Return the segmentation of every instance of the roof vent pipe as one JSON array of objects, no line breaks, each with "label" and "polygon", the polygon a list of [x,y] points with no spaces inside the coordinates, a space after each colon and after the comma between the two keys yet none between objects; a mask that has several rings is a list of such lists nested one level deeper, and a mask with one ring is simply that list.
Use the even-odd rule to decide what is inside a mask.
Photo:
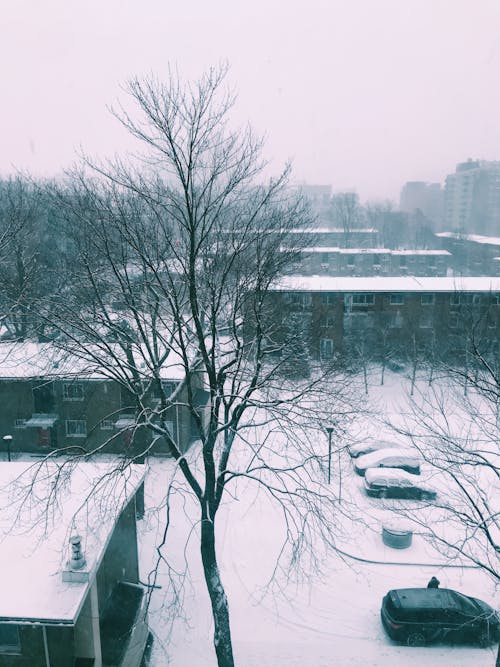
[{"label": "roof vent pipe", "polygon": [[71,557],[69,563],[70,568],[74,570],[78,570],[82,569],[86,565],[86,561],[83,553],[81,547],[81,535],[75,535],[70,537],[69,541],[71,546]]}]

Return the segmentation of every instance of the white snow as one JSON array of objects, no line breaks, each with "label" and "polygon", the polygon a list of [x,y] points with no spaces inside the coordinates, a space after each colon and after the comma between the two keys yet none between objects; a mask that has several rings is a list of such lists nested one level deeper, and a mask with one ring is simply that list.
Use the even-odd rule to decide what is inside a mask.
[{"label": "white snow", "polygon": [[[433,549],[417,531],[409,549],[398,550],[385,546],[381,537],[382,525],[402,524],[405,518],[394,518],[393,507],[418,507],[416,501],[383,501],[365,496],[362,479],[353,472],[353,461],[346,450],[341,451],[342,499],[338,514],[332,517],[339,531],[334,547],[325,549],[318,543],[318,562],[300,578],[289,572],[278,572],[276,586],[269,584],[283,535],[282,516],[279,509],[242,479],[233,490],[232,498],[222,506],[216,520],[218,558],[229,604],[236,665],[242,667],[419,667],[425,662],[434,667],[494,667],[496,648],[438,645],[417,648],[398,645],[387,637],[380,622],[380,607],[383,595],[390,589],[425,586],[432,575],[439,577],[442,585],[482,599],[498,608],[493,582],[485,573],[456,560],[450,561]],[[209,597],[204,583],[198,544],[199,510],[178,484],[171,499],[171,533],[163,551],[177,571],[187,573],[179,592],[183,602],[182,615],[164,603],[169,600],[168,577],[163,569],[157,581],[164,588],[154,591],[149,618],[155,637],[152,664],[156,667],[216,667]],[[141,526],[142,579],[146,578],[154,562],[154,547],[163,539],[164,499],[166,489],[175,469],[171,461],[153,461],[146,482],[147,505],[151,508]],[[404,379],[387,371],[385,386],[371,386],[367,401],[380,418],[366,417],[354,428],[366,438],[390,439],[395,436],[384,420],[403,421],[405,406]],[[338,492],[339,478],[332,477],[332,491]],[[190,453],[195,459],[198,453],[193,449]]]},{"label": "white snow", "polygon": [[391,447],[382,449],[360,456],[356,460],[355,465],[356,469],[363,470],[370,468],[375,468],[380,466],[391,467],[396,467],[400,465],[406,465],[416,467],[420,465],[421,461],[415,450],[407,448],[394,448]]},{"label": "white snow", "polygon": [[296,275],[291,275],[283,277],[273,288],[277,291],[294,291],[317,292],[325,291],[336,292],[379,292],[392,293],[401,291],[406,292],[500,292],[500,278],[494,277],[416,277],[412,276],[384,277],[377,276],[367,277],[349,277],[314,275],[310,276]]},{"label": "white snow", "polygon": [[[0,342],[0,377],[13,379],[38,377],[69,378],[102,379],[107,378],[99,369],[99,362],[93,362],[60,349],[50,343],[16,342]],[[166,379],[176,380],[184,378],[185,373],[184,364],[180,355],[172,349],[161,369],[161,378]],[[110,346],[109,348],[119,359],[123,354],[117,346]],[[102,357],[103,352],[96,349],[95,356],[97,360]],[[88,346],[88,352],[92,353],[92,346]]]},{"label": "white snow", "polygon": [[[18,462],[0,462],[0,617],[33,621],[45,620],[49,622],[73,623],[85,598],[118,517],[126,503],[132,498],[144,476],[143,466],[133,466],[122,473],[113,473],[116,468],[112,463],[106,464],[81,463],[60,469],[56,463],[43,463],[39,461],[30,463]],[[68,583],[61,580],[70,552],[68,538],[75,534],[81,535],[89,581],[82,583]],[[57,475],[59,488],[57,496],[53,495],[53,483]]]},{"label": "white snow", "polygon": [[422,489],[430,489],[432,488],[424,477],[420,475],[415,475],[404,470],[396,468],[386,468],[382,469],[378,468],[370,468],[366,470],[365,477],[366,483],[371,484],[383,484],[388,483],[394,486],[408,487],[409,486],[416,486]]},{"label": "white snow", "polygon": [[463,240],[483,244],[496,245],[500,245],[500,237],[494,237],[481,235],[467,234],[462,234],[454,232],[440,232],[435,234],[435,236],[443,238],[448,238],[458,240]]}]

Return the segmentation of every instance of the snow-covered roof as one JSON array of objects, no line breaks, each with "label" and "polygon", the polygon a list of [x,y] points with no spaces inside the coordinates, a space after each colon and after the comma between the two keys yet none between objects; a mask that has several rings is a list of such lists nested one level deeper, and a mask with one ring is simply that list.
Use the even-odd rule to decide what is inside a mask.
[{"label": "snow-covered roof", "polygon": [[481,235],[469,234],[462,234],[454,232],[440,232],[435,234],[437,237],[468,241],[483,244],[496,245],[500,245],[500,237],[493,237]]},{"label": "snow-covered roof", "polygon": [[447,277],[422,277],[406,276],[384,277],[377,276],[359,277],[330,276],[318,275],[306,276],[300,275],[292,275],[281,278],[274,288],[275,291],[332,292],[399,292],[500,292],[500,277]]},{"label": "snow-covered roof", "polygon": [[428,250],[424,249],[412,250],[397,250],[385,248],[344,248],[328,246],[314,246],[300,249],[301,252],[306,253],[334,253],[351,255],[349,254],[374,254],[401,255],[432,256],[451,256],[450,252],[446,250]]},{"label": "snow-covered roof", "polygon": [[373,228],[355,228],[347,230],[343,228],[319,227],[317,228],[297,228],[289,230],[289,233],[304,234],[334,233],[339,234],[367,233],[373,234],[378,233],[378,230]]},{"label": "snow-covered roof", "polygon": [[396,467],[400,464],[405,464],[415,466],[419,466],[420,460],[417,451],[407,448],[391,448],[381,449],[358,457],[355,464],[356,468],[365,469],[380,466],[382,462],[388,467],[392,466]]},{"label": "snow-covered roof", "polygon": [[[62,350],[50,343],[16,342],[9,341],[0,343],[0,378],[18,378],[41,377],[62,378],[105,379],[106,376],[99,367],[99,359],[103,358],[104,351],[95,349],[95,361]],[[161,370],[161,377],[164,379],[179,380],[184,378],[185,372],[182,359],[175,351],[171,351]],[[117,346],[108,345],[108,349],[114,351],[119,359],[123,355]],[[87,346],[86,355],[92,352],[92,346]],[[111,357],[106,362],[111,363]],[[137,365],[141,368],[140,360]]]},{"label": "snow-covered roof", "polygon": [[417,486],[423,489],[431,489],[432,487],[427,478],[422,476],[413,474],[401,469],[395,468],[369,468],[365,474],[365,479],[368,484],[379,484],[388,483],[393,486]]},{"label": "snow-covered roof", "polygon": [[[80,463],[62,469],[55,463],[37,463],[2,462],[0,469],[0,620],[20,620],[30,622],[63,623],[73,624],[77,618],[120,514],[135,494],[144,476],[144,466],[133,465],[120,472],[113,472],[117,467],[110,462],[106,464]],[[62,572],[67,569],[67,561],[70,555],[69,536],[79,534],[86,564],[81,572],[88,573],[88,581],[72,582],[63,581]],[[59,472],[57,502],[47,503],[54,488],[54,479]]]},{"label": "snow-covered roof", "polygon": [[445,250],[427,249],[415,249],[417,250],[409,249],[403,249],[401,250],[393,250],[390,252],[394,255],[403,255],[434,256],[451,256],[450,252]]},{"label": "snow-covered roof", "polygon": [[308,253],[327,253],[350,254],[391,254],[391,250],[383,248],[351,248],[329,247],[316,246],[312,247],[301,248],[301,252]]}]

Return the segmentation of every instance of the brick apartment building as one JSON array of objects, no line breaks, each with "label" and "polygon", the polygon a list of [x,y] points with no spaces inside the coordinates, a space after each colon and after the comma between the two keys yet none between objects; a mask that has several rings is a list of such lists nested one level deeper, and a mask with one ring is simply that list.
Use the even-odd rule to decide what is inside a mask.
[{"label": "brick apartment building", "polygon": [[[79,447],[86,451],[92,451],[100,447],[106,452],[135,451],[131,448],[136,420],[133,401],[125,388],[117,382],[105,377],[98,370],[85,367],[81,360],[67,355],[62,356],[48,344],[24,343],[1,343],[0,348],[0,434],[13,436],[9,446],[12,452],[45,452],[64,447]],[[192,438],[196,435],[191,416],[185,404],[185,394],[181,392],[175,405],[169,408],[166,419],[167,425],[182,451],[187,449]],[[163,369],[162,383],[169,394],[182,380],[185,374],[177,356],[172,355],[172,362]],[[161,439],[154,444],[154,453],[166,453],[166,443]],[[153,390],[149,399],[152,406],[157,400]],[[199,396],[201,409],[204,395],[200,387]]]},{"label": "brick apartment building", "polygon": [[362,347],[375,355],[387,353],[404,358],[416,351],[426,355],[460,355],[473,332],[489,352],[497,350],[500,336],[500,279],[485,277],[462,278],[401,276],[388,278],[377,277],[287,276],[273,292],[274,312],[284,333],[290,327],[301,327],[312,357],[318,359],[332,358],[336,352],[350,353]]},{"label": "brick apartment building", "polygon": [[486,276],[500,276],[500,237],[461,234],[449,232],[442,232],[435,235],[440,242],[443,249],[448,250],[451,256],[451,265],[455,275]]},{"label": "brick apartment building", "polygon": [[445,276],[449,273],[451,261],[451,254],[446,250],[369,248],[356,248],[324,247],[318,246],[303,249],[299,252],[295,269],[298,273],[306,275],[359,276],[399,276],[403,275],[426,276]]}]

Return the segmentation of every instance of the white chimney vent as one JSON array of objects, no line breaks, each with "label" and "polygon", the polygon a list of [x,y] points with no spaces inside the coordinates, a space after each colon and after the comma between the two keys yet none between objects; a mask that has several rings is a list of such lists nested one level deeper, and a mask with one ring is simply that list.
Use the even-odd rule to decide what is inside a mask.
[{"label": "white chimney vent", "polygon": [[89,577],[88,571],[84,569],[86,565],[86,560],[81,547],[81,535],[74,535],[69,538],[69,541],[71,550],[69,559],[66,563],[66,567],[62,574],[62,580],[66,582],[83,582],[88,581]]}]

